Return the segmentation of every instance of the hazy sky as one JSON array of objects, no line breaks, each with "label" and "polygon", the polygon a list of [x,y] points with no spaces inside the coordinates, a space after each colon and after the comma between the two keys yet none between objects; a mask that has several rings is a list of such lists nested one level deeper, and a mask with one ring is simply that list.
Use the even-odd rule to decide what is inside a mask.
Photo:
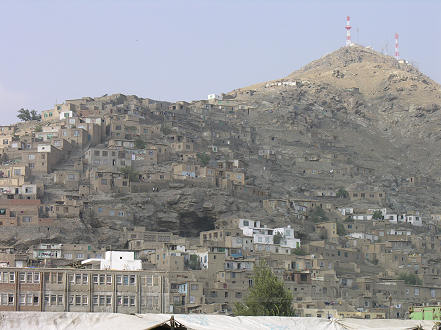
[{"label": "hazy sky", "polygon": [[394,54],[394,32],[400,33],[400,53],[402,57],[417,64],[420,70],[441,83],[441,0],[426,1],[386,0],[347,1],[219,0],[151,0],[89,0],[55,1],[33,0],[0,0],[0,124],[16,122],[16,111],[22,107],[41,111],[65,100],[85,96],[99,96],[118,92],[169,101],[202,99],[212,92],[221,93],[258,82],[283,77],[311,61],[344,45],[345,41],[345,21],[347,14],[351,16],[353,41]]}]

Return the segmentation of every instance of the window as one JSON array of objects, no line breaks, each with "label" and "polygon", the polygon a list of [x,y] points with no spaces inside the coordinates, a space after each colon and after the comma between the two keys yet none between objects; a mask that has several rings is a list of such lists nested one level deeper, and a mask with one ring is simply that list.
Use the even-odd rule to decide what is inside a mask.
[{"label": "window", "polygon": [[14,294],[8,294],[8,303],[9,305],[13,305],[14,303]]},{"label": "window", "polygon": [[21,169],[14,169],[14,175],[19,176],[21,175]]},{"label": "window", "polygon": [[98,274],[93,274],[92,276],[93,282],[94,284],[98,284],[98,277],[99,279]]},{"label": "window", "polygon": [[107,179],[101,179],[101,184],[103,185],[107,185]]},{"label": "window", "polygon": [[99,283],[101,284],[105,284],[105,274],[100,274],[99,277]]},{"label": "window", "polygon": [[110,275],[106,275],[106,284],[110,285],[111,283],[112,285],[112,276]]},{"label": "window", "polygon": [[19,297],[19,303],[20,305],[24,305],[26,301],[26,296],[24,294],[20,294]]},{"label": "window", "polygon": [[29,160],[34,160],[35,159],[35,155],[33,154],[29,154],[28,157]]},{"label": "window", "polygon": [[27,296],[26,294],[26,304],[28,305],[32,305],[33,301],[33,296],[32,294],[28,294]]},{"label": "window", "polygon": [[130,298],[130,306],[135,306],[135,298],[136,297],[132,296]]},{"label": "window", "polygon": [[105,296],[101,295],[99,297],[99,305],[104,306],[105,304]]},{"label": "window", "polygon": [[69,301],[68,299],[69,305],[73,305],[74,300],[74,296],[73,295],[69,295]]},{"label": "window", "polygon": [[122,305],[122,296],[117,296],[117,305]]},{"label": "window", "polygon": [[72,259],[72,253],[64,253],[64,258],[67,259]]},{"label": "window", "polygon": [[198,290],[198,284],[191,284],[191,290]]},{"label": "window", "polygon": [[86,295],[82,295],[82,305],[88,305],[88,296]]},{"label": "window", "polygon": [[243,223],[244,226],[248,226],[249,225],[249,221],[248,220],[244,220]]},{"label": "window", "polygon": [[55,295],[51,295],[50,298],[50,304],[52,305],[56,305],[57,300],[57,296]]},{"label": "window", "polygon": [[116,275],[116,283],[118,284],[122,284],[122,275]]},{"label": "window", "polygon": [[80,274],[75,274],[75,284],[81,284],[82,275]]},{"label": "window", "polygon": [[80,135],[78,130],[75,130],[74,132],[74,136],[77,137]]},{"label": "window", "polygon": [[82,282],[83,284],[87,284],[88,282],[88,275],[86,274],[82,274]]},{"label": "window", "polygon": [[63,295],[58,295],[57,298],[57,303],[58,305],[62,305],[63,303]]},{"label": "window", "polygon": [[112,304],[112,296],[108,295],[106,297],[106,305],[109,306]]},{"label": "window", "polygon": [[24,223],[28,223],[32,221],[31,220],[32,218],[28,216],[24,216],[22,220]]},{"label": "window", "polygon": [[98,295],[93,295],[93,305],[98,305]]},{"label": "window", "polygon": [[103,211],[102,207],[99,207],[98,209],[98,213],[102,213]]},{"label": "window", "polygon": [[115,216],[115,211],[114,210],[110,210],[109,212],[109,216]]},{"label": "window", "polygon": [[75,295],[75,305],[81,305],[81,300],[82,296],[80,295]]},{"label": "window", "polygon": [[136,281],[136,279],[135,275],[130,275],[130,285],[135,285]]},{"label": "window", "polygon": [[25,281],[25,273],[21,272],[19,274],[19,281],[20,283],[24,283]]},{"label": "window", "polygon": [[414,290],[414,294],[415,296],[419,296],[419,288],[415,288]]},{"label": "window", "polygon": [[128,285],[129,283],[129,276],[128,275],[124,275],[123,278],[123,283],[124,285]]},{"label": "window", "polygon": [[9,274],[9,282],[11,283],[15,283],[15,273],[11,272]]},{"label": "window", "polygon": [[77,253],[76,258],[79,259],[84,259],[84,254],[82,253]]}]

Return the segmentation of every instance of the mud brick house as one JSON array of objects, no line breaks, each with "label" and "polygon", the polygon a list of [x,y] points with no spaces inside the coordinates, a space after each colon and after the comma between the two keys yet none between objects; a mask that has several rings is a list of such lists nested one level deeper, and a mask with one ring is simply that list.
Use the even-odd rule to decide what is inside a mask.
[{"label": "mud brick house", "polygon": [[98,168],[115,170],[119,169],[123,167],[132,167],[132,152],[127,151],[121,148],[114,148],[96,147],[94,148],[90,148],[85,154],[85,159],[90,166],[98,169]]},{"label": "mud brick house", "polygon": [[77,189],[79,188],[79,184],[81,177],[81,171],[75,170],[56,170],[55,173],[54,179],[54,183],[60,185],[64,186],[64,188],[70,190]]},{"label": "mud brick house", "polygon": [[59,131],[59,137],[65,139],[71,144],[76,147],[83,148],[90,142],[90,137],[87,131],[83,128],[64,128]]},{"label": "mud brick house", "polygon": [[66,153],[50,145],[45,144],[43,145],[38,145],[37,149],[29,150],[25,150],[21,152],[22,156],[22,163],[24,164],[29,168],[32,175],[37,174],[46,174],[51,173],[54,168],[59,161],[63,159]]},{"label": "mud brick house", "polygon": [[350,200],[353,201],[364,200],[368,201],[379,202],[380,203],[385,201],[386,199],[386,193],[383,191],[362,190],[348,190]]},{"label": "mud brick house", "polygon": [[135,140],[117,138],[113,138],[108,141],[108,146],[111,147],[121,147],[125,148],[132,149],[135,147]]},{"label": "mud brick house", "polygon": [[128,176],[119,172],[106,171],[92,170],[90,176],[91,185],[91,189],[96,192],[110,193],[113,192],[130,192],[130,182]]},{"label": "mud brick house", "polygon": [[0,226],[10,226],[33,225],[39,225],[39,220],[40,208],[41,204],[40,200],[16,199],[12,200],[6,199],[8,200],[0,200]]}]

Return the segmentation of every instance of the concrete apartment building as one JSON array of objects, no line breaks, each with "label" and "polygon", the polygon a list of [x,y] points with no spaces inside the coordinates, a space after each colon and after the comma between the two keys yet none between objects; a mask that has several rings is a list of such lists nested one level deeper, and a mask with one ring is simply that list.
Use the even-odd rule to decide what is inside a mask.
[{"label": "concrete apartment building", "polygon": [[[81,261],[83,268],[19,268],[3,267],[0,272],[0,311],[42,311],[99,312],[124,313],[184,313],[197,308],[204,304],[203,290],[191,273],[184,271],[178,272],[174,271],[168,272],[142,270],[141,261],[134,259],[134,253],[121,251],[106,251],[104,257],[98,257]],[[36,257],[46,259],[60,258],[65,247],[61,244],[41,245],[34,250]]]}]

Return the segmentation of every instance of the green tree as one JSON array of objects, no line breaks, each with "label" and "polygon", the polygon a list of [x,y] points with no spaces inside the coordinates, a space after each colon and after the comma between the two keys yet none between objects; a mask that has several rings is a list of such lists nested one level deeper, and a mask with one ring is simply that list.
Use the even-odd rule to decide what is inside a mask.
[{"label": "green tree", "polygon": [[381,211],[379,210],[375,210],[377,211],[374,211],[372,218],[375,220],[380,220],[384,219],[384,216],[383,216]]},{"label": "green tree", "polygon": [[274,244],[280,244],[281,240],[283,239],[283,235],[279,232],[278,232],[273,236],[273,240]]},{"label": "green tree", "polygon": [[234,315],[261,316],[292,316],[294,313],[291,305],[293,299],[290,291],[285,288],[283,281],[276,277],[271,270],[266,264],[262,262],[254,268],[253,285],[250,289],[243,303],[236,303],[234,307]]},{"label": "green tree", "polygon": [[8,161],[9,159],[8,155],[6,153],[2,153],[0,159],[1,163],[4,163]]},{"label": "green tree", "polygon": [[292,249],[292,253],[296,255],[303,256],[307,254],[305,250],[300,247],[295,248],[293,251]]},{"label": "green tree", "polygon": [[139,149],[145,149],[146,145],[145,141],[140,138],[137,138],[134,143],[136,148]]},{"label": "green tree", "polygon": [[42,132],[42,126],[41,125],[37,125],[35,128],[35,132]]},{"label": "green tree", "polygon": [[348,215],[345,219],[344,222],[354,223],[352,222],[354,222],[354,218],[353,220],[352,216]]},{"label": "green tree", "polygon": [[134,171],[132,167],[124,167],[120,169],[120,171],[121,173],[128,177],[130,182],[138,182],[139,180],[138,176],[140,175],[138,173]]},{"label": "green tree", "polygon": [[336,197],[341,198],[347,198],[349,197],[349,193],[343,188],[341,188],[337,191],[336,196]]},{"label": "green tree", "polygon": [[322,208],[318,207],[315,207],[308,212],[308,218],[312,220],[314,222],[324,222],[328,221],[328,218],[325,212]]},{"label": "green tree", "polygon": [[172,132],[171,128],[165,125],[162,125],[161,127],[161,131],[163,134],[164,135],[168,135],[172,133]]},{"label": "green tree", "polygon": [[193,270],[200,270],[200,264],[198,259],[198,255],[194,255],[192,254],[189,259],[188,262],[188,267]]},{"label": "green tree", "polygon": [[345,228],[343,224],[341,223],[337,223],[337,233],[339,236],[343,236],[347,233]]},{"label": "green tree", "polygon": [[416,275],[411,273],[407,273],[403,272],[404,273],[400,273],[398,277],[399,280],[404,280],[406,284],[413,285],[422,285],[422,280]]},{"label": "green tree", "polygon": [[40,115],[34,110],[30,110],[22,108],[18,111],[17,119],[18,118],[23,121],[40,120],[41,120],[41,115]]},{"label": "green tree", "polygon": [[210,156],[208,154],[204,153],[197,153],[197,157],[202,165],[205,166],[207,166],[210,160]]}]

